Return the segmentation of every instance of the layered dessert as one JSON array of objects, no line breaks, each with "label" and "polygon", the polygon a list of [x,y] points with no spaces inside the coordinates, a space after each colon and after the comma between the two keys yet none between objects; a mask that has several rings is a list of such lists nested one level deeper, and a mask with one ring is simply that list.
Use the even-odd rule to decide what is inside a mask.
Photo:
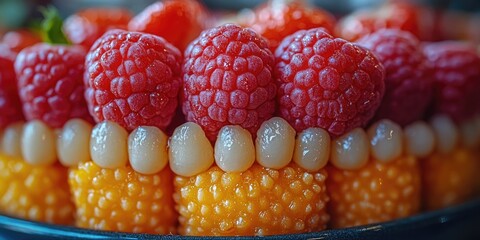
[{"label": "layered dessert", "polygon": [[[480,180],[474,175],[480,168],[480,57],[474,41],[446,40],[449,36],[435,23],[443,16],[429,9],[402,2],[390,2],[368,12],[354,13],[339,20],[327,11],[296,1],[272,1],[232,17],[215,17],[199,2],[193,0],[169,1],[153,3],[136,16],[125,9],[92,8],[80,11],[62,22],[54,9],[44,9],[43,42],[24,40],[24,46],[13,48],[4,42],[0,47],[0,128],[0,213],[30,220],[100,230],[141,233],[207,236],[257,236],[311,232],[384,222],[459,204],[475,198],[480,190]],[[429,16],[431,25],[421,21],[420,16]]]}]

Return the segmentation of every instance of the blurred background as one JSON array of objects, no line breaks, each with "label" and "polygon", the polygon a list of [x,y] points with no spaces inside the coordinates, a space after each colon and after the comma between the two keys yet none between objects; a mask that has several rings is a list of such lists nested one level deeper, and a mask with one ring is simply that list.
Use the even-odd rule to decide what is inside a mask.
[{"label": "blurred background", "polygon": [[[7,29],[17,28],[22,26],[26,26],[31,19],[38,17],[37,6],[54,4],[60,11],[62,17],[66,17],[80,9],[95,6],[121,6],[130,9],[132,12],[137,13],[156,0],[62,0],[0,0],[0,28]],[[386,1],[384,0],[306,0],[311,4],[321,7],[337,15],[343,15],[348,13],[355,9],[370,7],[378,5]],[[431,6],[435,8],[448,9],[463,11],[476,12],[480,10],[480,0],[411,0],[414,2]],[[251,8],[265,1],[266,0],[242,0],[238,1],[226,0],[202,0],[210,9],[226,11],[232,10],[238,10],[244,8]]]}]

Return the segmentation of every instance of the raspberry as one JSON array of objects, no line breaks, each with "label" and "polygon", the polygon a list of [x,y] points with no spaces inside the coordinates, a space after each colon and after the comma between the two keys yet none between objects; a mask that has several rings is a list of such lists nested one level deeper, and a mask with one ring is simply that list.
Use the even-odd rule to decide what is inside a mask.
[{"label": "raspberry", "polygon": [[268,235],[319,231],[324,230],[329,219],[326,209],[327,196],[325,185],[326,174],[325,169],[315,173],[309,173],[293,163],[279,170],[269,169],[256,164],[243,173],[224,172],[216,166],[196,176],[190,177],[183,177],[177,176],[174,181],[175,187],[175,192],[174,196],[180,216],[179,233],[183,235],[222,235],[237,236]]},{"label": "raspberry", "polygon": [[87,55],[84,79],[87,87],[85,95],[90,112],[96,121],[110,120],[119,124],[128,130],[132,130],[141,125],[155,126],[164,129],[168,126],[173,116],[178,103],[177,98],[181,82],[180,77],[181,69],[180,65],[181,55],[177,49],[160,37],[149,34],[119,30],[111,30],[96,41]]},{"label": "raspberry", "polygon": [[70,170],[68,181],[70,185],[74,201],[77,208],[76,217],[76,226],[86,228],[101,230],[161,234],[171,234],[176,232],[175,225],[177,221],[177,214],[174,209],[172,180],[174,174],[167,168],[154,175],[143,175],[136,172],[130,167],[111,169],[103,169],[91,162],[81,163],[78,168]]},{"label": "raspberry", "polygon": [[395,29],[383,29],[364,37],[357,41],[358,44],[371,50],[378,58],[385,68],[386,73],[385,84],[386,88],[384,97],[375,117],[376,120],[387,118],[403,126],[411,123],[416,120],[421,119],[432,97],[432,93],[433,81],[427,59],[424,55],[419,42],[413,35],[408,32]]},{"label": "raspberry", "polygon": [[17,53],[21,51],[23,49],[29,46],[31,46],[42,41],[41,40],[40,38],[37,34],[33,32],[28,30],[24,30],[20,29],[21,30],[8,31],[10,32],[5,33],[3,37],[1,42],[7,46],[13,51]]},{"label": "raspberry", "polygon": [[361,169],[352,171],[339,169],[332,166],[327,166],[327,171],[329,175],[327,179],[327,189],[331,200],[328,205],[329,212],[331,215],[331,220],[330,225],[334,228],[341,228],[375,223],[392,220],[399,218],[410,216],[419,212],[421,201],[421,182],[420,167],[417,160],[413,157],[401,156],[401,157],[385,163],[372,159],[369,160],[368,164]]},{"label": "raspberry", "polygon": [[249,15],[245,20],[244,25],[250,27],[269,41],[270,50],[274,51],[285,37],[299,30],[320,27],[324,27],[328,32],[333,32],[335,23],[335,18],[328,12],[312,6],[307,6],[300,1],[295,1],[286,3],[281,1],[269,1],[269,2],[255,8],[253,16]]},{"label": "raspberry", "polygon": [[87,49],[91,47],[96,40],[100,37],[108,30],[116,28],[126,29],[129,22],[133,15],[128,10],[120,8],[89,8],[80,11],[68,17],[65,21],[63,27],[64,32],[72,43],[86,47]]},{"label": "raspberry", "polygon": [[82,118],[91,122],[91,117],[88,113],[84,97],[83,98],[85,88],[82,81],[82,77],[84,70],[84,61],[86,52],[82,46],[51,45],[41,43],[27,48],[19,53],[15,62],[15,69],[18,80],[18,86],[20,98],[23,104],[23,111],[27,120],[39,119],[42,120],[51,127],[56,128],[62,127],[65,122],[72,118]]},{"label": "raspberry", "polygon": [[302,30],[284,39],[275,54],[277,59],[275,70],[275,78],[279,86],[278,96],[280,115],[286,120],[299,132],[309,127],[322,127],[334,136],[339,136],[356,127],[363,126],[372,118],[381,101],[385,91],[384,76],[384,68],[370,51],[342,39],[333,37],[320,28],[306,30]]},{"label": "raspberry", "polygon": [[73,224],[74,218],[74,206],[70,199],[71,197],[67,181],[68,170],[60,165],[40,166],[32,166],[28,164],[22,159],[14,157],[10,157],[0,154],[0,212],[4,214],[35,221],[47,222],[53,224],[69,225]]},{"label": "raspberry", "polygon": [[429,43],[424,47],[424,51],[433,68],[434,85],[433,104],[433,113],[447,114],[453,119],[458,122],[471,118],[478,109],[478,104],[480,101],[480,70],[480,58],[474,46],[467,43],[450,41],[450,42]]},{"label": "raspberry", "polygon": [[129,31],[136,31],[150,33],[164,38],[182,51],[183,51],[190,42],[198,36],[205,27],[208,19],[207,15],[207,11],[197,0],[183,0],[179,1],[175,0],[158,1],[149,6],[131,20],[128,26]]},{"label": "raspberry", "polygon": [[435,153],[421,161],[422,173],[422,182],[423,206],[428,210],[433,210],[440,209],[462,203],[474,197],[478,181],[478,171],[480,164],[478,161],[478,155],[475,155],[474,152],[463,148],[457,148],[452,152],[447,154]]},{"label": "raspberry", "polygon": [[201,36],[191,43],[185,52],[185,58],[183,67],[184,75],[184,98],[183,109],[188,121],[193,121],[202,126],[208,138],[213,141],[221,127],[228,125],[239,125],[248,130],[255,136],[260,124],[271,117],[275,109],[275,97],[276,87],[271,77],[274,63],[274,58],[264,39],[250,29],[245,29],[235,25],[228,24],[202,32]]},{"label": "raspberry", "polygon": [[418,38],[428,40],[432,37],[429,33],[434,31],[434,14],[425,10],[420,7],[404,1],[389,1],[389,2],[376,9],[362,10],[354,12],[341,20],[337,26],[337,35],[349,41],[354,41],[364,36],[384,28],[391,28],[398,29],[410,32]]},{"label": "raspberry", "polygon": [[21,111],[21,107],[20,100],[18,95],[17,86],[17,82],[13,65],[13,61],[9,58],[0,56],[0,113],[0,129],[4,128],[9,124],[23,119],[23,115]]}]

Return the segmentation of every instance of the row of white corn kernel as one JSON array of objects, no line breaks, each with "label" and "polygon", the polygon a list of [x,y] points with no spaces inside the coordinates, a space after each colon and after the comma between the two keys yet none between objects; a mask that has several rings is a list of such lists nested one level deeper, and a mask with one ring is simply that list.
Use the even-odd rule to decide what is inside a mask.
[{"label": "row of white corn kernel", "polygon": [[356,169],[365,165],[371,156],[380,161],[391,161],[405,152],[418,157],[425,157],[435,150],[446,153],[453,150],[459,142],[468,147],[477,147],[480,143],[480,116],[464,123],[458,128],[449,118],[442,116],[435,116],[429,124],[419,121],[403,128],[388,120],[382,120],[372,125],[366,132],[362,128],[357,128],[333,140],[325,130],[318,128],[310,128],[301,132],[297,136],[293,128],[282,118],[275,117],[263,123],[258,131],[255,144],[249,131],[237,126],[225,126],[219,133],[214,148],[209,142],[200,126],[194,123],[186,123],[176,129],[170,139],[158,128],[145,126],[139,127],[129,134],[118,124],[107,121],[98,124],[94,127],[81,119],[74,119],[67,122],[62,130],[53,130],[40,121],[31,121],[25,124],[17,123],[6,128],[1,139],[1,150],[6,154],[23,157],[28,163],[35,165],[47,165],[59,160],[64,166],[74,166],[81,162],[92,160],[103,168],[118,168],[126,165],[128,161],[135,171],[145,174],[152,174],[160,171],[169,163],[172,170],[178,175],[191,176],[206,170],[215,162],[222,170],[232,172],[241,172],[246,170],[256,161],[264,167],[279,169],[289,164],[292,159],[300,166],[309,171],[317,171],[326,165],[329,160],[334,166],[343,169]]}]

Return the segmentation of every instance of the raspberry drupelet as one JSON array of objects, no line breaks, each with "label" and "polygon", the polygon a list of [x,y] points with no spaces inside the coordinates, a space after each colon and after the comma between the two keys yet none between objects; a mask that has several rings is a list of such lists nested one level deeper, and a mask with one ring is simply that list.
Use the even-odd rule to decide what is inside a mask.
[{"label": "raspberry drupelet", "polygon": [[202,127],[211,141],[215,139],[220,128],[226,125],[239,125],[248,130],[254,137],[261,123],[273,116],[275,109],[275,99],[276,87],[272,79],[272,72],[274,61],[273,55],[268,48],[267,43],[264,39],[250,29],[245,29],[236,25],[228,24],[207,30],[198,38],[191,43],[185,52],[183,68],[184,94],[183,111],[188,121],[194,121]]}]

